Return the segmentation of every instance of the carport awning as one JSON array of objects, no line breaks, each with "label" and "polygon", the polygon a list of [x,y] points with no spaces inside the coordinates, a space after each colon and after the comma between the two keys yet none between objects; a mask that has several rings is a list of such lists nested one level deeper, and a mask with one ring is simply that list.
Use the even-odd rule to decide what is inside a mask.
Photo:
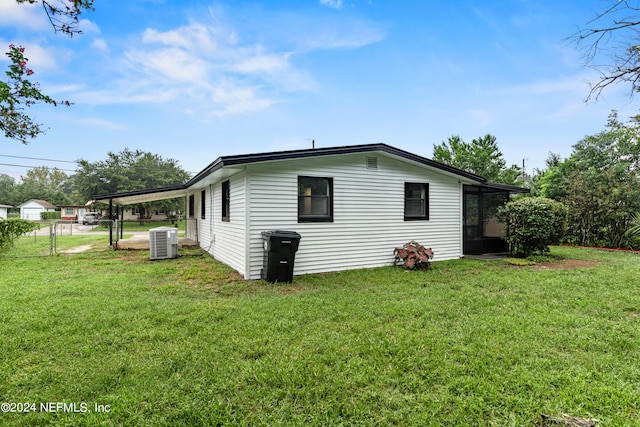
[{"label": "carport awning", "polygon": [[187,193],[187,188],[183,185],[179,185],[177,186],[167,187],[155,189],[151,189],[128,192],[100,195],[95,196],[95,201],[101,203],[111,203],[118,206],[133,205],[137,204],[169,199],[180,197],[186,197]]}]

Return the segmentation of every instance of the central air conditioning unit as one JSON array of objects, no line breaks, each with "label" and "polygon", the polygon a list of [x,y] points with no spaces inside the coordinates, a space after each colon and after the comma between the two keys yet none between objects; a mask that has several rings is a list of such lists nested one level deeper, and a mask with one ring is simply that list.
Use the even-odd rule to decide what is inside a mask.
[{"label": "central air conditioning unit", "polygon": [[149,229],[150,255],[150,259],[152,260],[176,258],[178,255],[178,232],[177,228],[169,227],[160,227]]}]

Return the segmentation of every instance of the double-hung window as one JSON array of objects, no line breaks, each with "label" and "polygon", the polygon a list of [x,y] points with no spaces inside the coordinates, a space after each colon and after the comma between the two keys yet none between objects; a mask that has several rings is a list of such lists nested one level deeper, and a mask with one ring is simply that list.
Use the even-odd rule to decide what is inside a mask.
[{"label": "double-hung window", "polygon": [[429,183],[405,183],[405,187],[404,198],[405,202],[404,209],[404,220],[429,220]]},{"label": "double-hung window", "polygon": [[221,202],[222,208],[222,221],[229,222],[230,220],[230,181],[226,181],[222,182],[222,198]]},{"label": "double-hung window", "polygon": [[205,219],[206,215],[206,203],[205,205],[206,199],[206,190],[202,190],[201,193],[200,201],[201,219]]},{"label": "double-hung window", "polygon": [[195,216],[195,211],[194,213],[195,205],[195,196],[192,194],[190,194],[188,200],[188,217],[190,218],[194,218]]},{"label": "double-hung window", "polygon": [[318,177],[298,176],[298,222],[333,222],[333,178]]}]

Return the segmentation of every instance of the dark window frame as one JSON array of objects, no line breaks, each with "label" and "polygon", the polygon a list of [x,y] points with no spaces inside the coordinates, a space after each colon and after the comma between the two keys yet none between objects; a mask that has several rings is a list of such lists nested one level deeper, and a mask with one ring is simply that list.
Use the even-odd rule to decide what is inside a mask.
[{"label": "dark window frame", "polygon": [[206,204],[205,206],[206,198],[206,190],[201,190],[200,205],[200,213],[201,219],[206,219]]},{"label": "dark window frame", "polygon": [[226,222],[230,222],[230,181],[229,180],[222,182],[221,200],[222,212],[222,221]]},{"label": "dark window frame", "polygon": [[188,200],[188,217],[191,218],[195,218],[195,196],[194,194],[190,194]]},{"label": "dark window frame", "polygon": [[[404,220],[407,221],[425,220],[429,220],[429,183],[411,182],[404,182]],[[408,202],[418,200],[418,199],[414,198],[409,198],[408,193],[410,189],[415,189],[418,185],[424,191],[424,199],[419,199],[422,203],[423,205],[424,214],[408,214],[407,209]]]},{"label": "dark window frame", "polygon": [[[333,179],[332,177],[304,176],[298,176],[298,192],[297,196],[298,202],[298,223],[307,222],[334,222],[334,202]],[[300,208],[302,200],[307,197],[311,198],[314,197],[326,197],[328,201],[328,215],[314,215],[302,213]],[[328,195],[324,196],[307,196],[300,194],[300,188],[301,180],[322,180],[327,182],[328,191]]]}]

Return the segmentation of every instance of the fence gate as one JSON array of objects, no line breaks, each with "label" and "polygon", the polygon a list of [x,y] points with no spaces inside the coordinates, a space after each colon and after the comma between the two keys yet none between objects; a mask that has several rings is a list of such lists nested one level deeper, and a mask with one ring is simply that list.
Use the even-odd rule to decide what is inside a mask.
[{"label": "fence gate", "polygon": [[53,233],[53,252],[58,253],[76,253],[83,252],[91,248],[101,247],[105,248],[112,244],[116,244],[118,237],[118,221],[106,220],[98,220],[94,223],[88,224],[77,223],[73,221],[56,221]]}]

